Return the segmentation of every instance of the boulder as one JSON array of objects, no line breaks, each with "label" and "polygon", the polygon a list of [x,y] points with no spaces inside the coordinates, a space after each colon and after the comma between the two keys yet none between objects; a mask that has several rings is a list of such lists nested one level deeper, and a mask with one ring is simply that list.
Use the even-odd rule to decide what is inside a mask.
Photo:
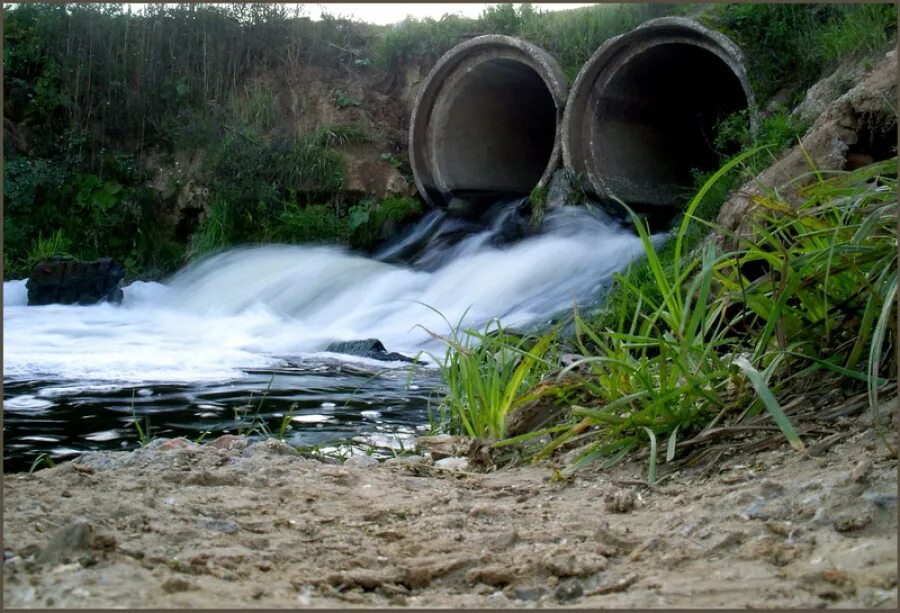
[{"label": "boulder", "polygon": [[109,258],[103,258],[97,261],[83,262],[70,258],[59,257],[43,261],[35,265],[26,284],[28,301],[27,305],[68,304],[88,305],[106,301],[116,304],[122,302],[123,294],[121,286],[125,270],[121,264]]},{"label": "boulder", "polygon": [[379,339],[366,339],[365,340],[343,341],[339,341],[333,342],[326,347],[325,351],[330,352],[358,356],[383,361],[400,361],[421,364],[425,363],[413,358],[394,352],[388,352]]},{"label": "boulder", "polygon": [[825,85],[815,86],[811,92],[819,88],[819,94],[810,97],[798,108],[797,115],[806,119],[815,117],[815,121],[799,143],[787,152],[771,166],[736,191],[722,207],[718,219],[718,224],[727,231],[713,236],[716,243],[731,249],[737,242],[727,236],[732,233],[740,237],[751,237],[753,232],[750,223],[759,198],[774,189],[789,203],[795,203],[802,189],[816,180],[816,175],[810,171],[810,159],[817,170],[850,170],[897,155],[897,120],[894,105],[897,95],[897,53],[891,50],[870,71],[862,73],[864,79],[832,101],[822,103],[847,85],[842,82],[839,87],[834,83],[827,94]]}]

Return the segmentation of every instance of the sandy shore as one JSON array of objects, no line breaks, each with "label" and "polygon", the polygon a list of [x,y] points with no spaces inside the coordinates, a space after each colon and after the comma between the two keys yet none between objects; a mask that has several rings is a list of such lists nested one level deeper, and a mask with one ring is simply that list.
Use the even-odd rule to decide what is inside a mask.
[{"label": "sandy shore", "polygon": [[566,482],[552,481],[550,464],[481,473],[440,470],[420,460],[393,461],[372,466],[330,464],[304,457],[280,441],[204,445],[158,442],[135,452],[95,453],[48,470],[4,476],[4,599],[6,607],[298,607],[394,606],[511,607],[558,606],[617,607],[897,607],[897,462],[872,430],[850,421],[819,448],[810,440],[811,455],[787,449],[723,459],[712,475],[682,470],[652,489],[640,484],[646,469],[636,462],[603,472],[590,467]]}]

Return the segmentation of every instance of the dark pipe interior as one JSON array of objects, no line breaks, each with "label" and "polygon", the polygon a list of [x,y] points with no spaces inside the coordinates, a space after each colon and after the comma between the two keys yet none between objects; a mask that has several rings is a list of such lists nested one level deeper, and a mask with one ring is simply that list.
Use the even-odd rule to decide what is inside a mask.
[{"label": "dark pipe interior", "polygon": [[526,64],[506,59],[494,59],[479,64],[464,76],[447,96],[452,96],[439,123],[440,129],[436,163],[450,194],[469,199],[495,197],[496,193],[529,193],[540,180],[550,160],[555,140],[557,113],[553,98],[546,84],[534,70]]},{"label": "dark pipe interior", "polygon": [[664,44],[653,47],[628,62],[605,88],[597,103],[591,124],[592,166],[599,170],[610,191],[634,208],[642,209],[681,204],[693,183],[692,170],[707,171],[716,168],[719,162],[713,144],[715,125],[725,117],[748,106],[748,102],[740,81],[725,62],[712,53],[700,47],[686,44]]}]

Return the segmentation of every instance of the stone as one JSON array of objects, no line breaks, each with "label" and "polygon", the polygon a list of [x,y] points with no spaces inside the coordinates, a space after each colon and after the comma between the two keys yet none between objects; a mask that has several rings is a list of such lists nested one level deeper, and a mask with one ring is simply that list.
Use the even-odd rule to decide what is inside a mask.
[{"label": "stone", "polygon": [[247,437],[240,435],[225,434],[205,444],[211,448],[226,449],[244,449],[248,444]]},{"label": "stone", "polygon": [[463,471],[467,470],[469,466],[469,463],[467,459],[462,457],[447,457],[439,460],[434,463],[434,466],[448,470]]},{"label": "stone", "polygon": [[110,258],[103,258],[97,261],[83,262],[67,257],[57,257],[40,262],[33,267],[31,274],[26,282],[28,305],[33,306],[53,304],[70,304],[89,305],[104,301],[116,304],[121,303],[123,296],[121,285],[125,271],[123,266]]},{"label": "stone", "polygon": [[379,461],[375,458],[371,456],[363,454],[354,455],[346,459],[342,464],[346,466],[371,467],[379,465]]},{"label": "stone", "polygon": [[622,489],[608,492],[604,496],[604,507],[607,512],[614,513],[626,513],[631,511],[636,507],[637,499],[637,493],[632,489]]},{"label": "stone", "polygon": [[559,583],[554,592],[555,599],[560,602],[568,602],[576,600],[584,595],[584,589],[582,583],[576,579],[569,579]]},{"label": "stone", "polygon": [[493,564],[471,569],[467,572],[466,576],[468,583],[481,583],[496,587],[501,587],[511,584],[514,578],[514,574],[510,569],[498,564]]},{"label": "stone", "polygon": [[369,358],[381,361],[400,361],[421,364],[425,363],[410,357],[394,352],[388,352],[383,344],[379,339],[370,339],[347,341],[338,341],[330,343],[324,351]]},{"label": "stone", "polygon": [[164,581],[161,586],[163,591],[168,594],[172,594],[187,591],[195,588],[187,579],[180,577],[170,577]]},{"label": "stone", "polygon": [[38,551],[35,557],[36,562],[40,564],[58,564],[69,559],[75,554],[83,553],[90,550],[94,536],[94,528],[88,519],[84,517],[78,517],[57,531],[46,545]]}]

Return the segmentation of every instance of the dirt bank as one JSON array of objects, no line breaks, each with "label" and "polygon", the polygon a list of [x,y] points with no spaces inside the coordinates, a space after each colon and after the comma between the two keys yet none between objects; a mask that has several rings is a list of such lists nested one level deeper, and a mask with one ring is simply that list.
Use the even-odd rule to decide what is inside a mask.
[{"label": "dirt bank", "polygon": [[442,471],[419,460],[392,461],[374,466],[328,464],[304,457],[278,441],[231,446],[157,443],[133,453],[96,453],[51,469],[4,477],[4,601],[10,607],[165,607],[404,606],[777,607],[897,607],[897,463],[863,417],[834,426],[831,434],[807,438],[809,455],[786,449],[733,457],[716,464],[712,475],[683,469],[652,488],[639,484],[646,467],[635,463],[604,472],[589,468],[567,482],[552,481],[549,464],[482,473]]}]

